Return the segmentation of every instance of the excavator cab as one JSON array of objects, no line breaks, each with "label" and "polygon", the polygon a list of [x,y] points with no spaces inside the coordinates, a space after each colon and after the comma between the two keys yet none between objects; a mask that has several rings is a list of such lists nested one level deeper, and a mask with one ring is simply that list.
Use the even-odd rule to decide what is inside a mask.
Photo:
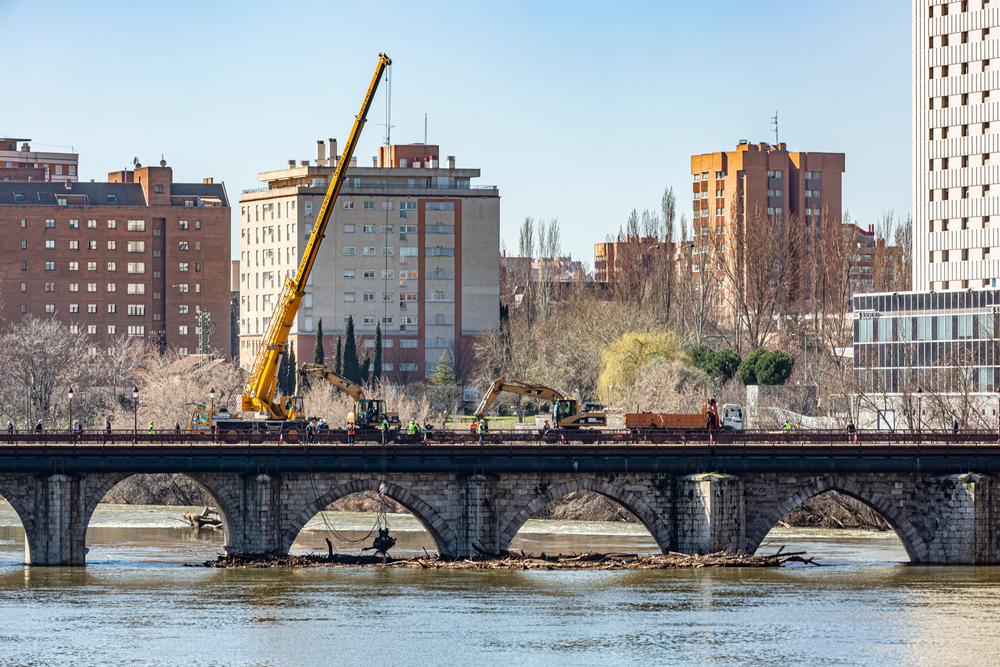
[{"label": "excavator cab", "polygon": [[304,402],[302,396],[286,396],[281,399],[283,408],[286,416],[285,418],[289,420],[303,419],[305,415]]},{"label": "excavator cab", "polygon": [[576,399],[557,399],[552,402],[552,420],[554,425],[564,428],[577,428],[583,426],[605,426],[607,422],[606,415],[599,404],[589,403],[584,404],[584,410],[580,411],[580,405]]}]

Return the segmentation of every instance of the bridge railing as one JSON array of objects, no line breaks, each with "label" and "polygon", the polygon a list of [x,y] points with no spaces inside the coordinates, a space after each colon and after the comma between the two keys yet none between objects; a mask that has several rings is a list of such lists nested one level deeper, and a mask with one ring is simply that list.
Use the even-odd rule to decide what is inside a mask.
[{"label": "bridge railing", "polygon": [[[685,430],[638,430],[581,429],[538,431],[516,430],[492,430],[482,434],[482,445],[517,447],[564,445],[647,447],[651,446],[696,447],[712,446],[779,447],[785,445],[810,446],[897,446],[1000,445],[1000,432],[992,430],[848,431],[842,430],[763,430],[733,431]],[[442,447],[475,447],[480,445],[480,435],[464,431],[434,430],[411,435],[404,432],[386,433],[384,444],[382,432],[372,429],[361,429],[351,438],[343,429],[323,430],[309,434],[298,432],[273,433],[257,432],[234,432],[217,433],[182,430],[178,431],[86,430],[79,432],[56,430],[0,432],[0,445],[20,447],[44,446],[118,447],[140,445],[224,446],[229,445],[425,445]]]}]

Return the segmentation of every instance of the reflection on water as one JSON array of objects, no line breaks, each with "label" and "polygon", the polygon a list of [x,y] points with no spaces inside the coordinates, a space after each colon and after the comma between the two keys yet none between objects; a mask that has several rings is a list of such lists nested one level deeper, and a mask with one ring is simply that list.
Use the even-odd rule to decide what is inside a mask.
[{"label": "reflection on water", "polygon": [[[826,566],[753,569],[608,572],[437,571],[381,569],[213,570],[182,565],[212,557],[222,548],[222,532],[195,532],[175,521],[184,508],[100,508],[88,533],[88,568],[23,568],[22,532],[0,506],[0,663],[157,665],[389,663],[422,664],[512,663],[517,664],[785,664],[989,664],[1000,625],[995,609],[1000,573],[993,568],[907,566],[904,552],[892,534],[785,529],[773,531],[763,549],[807,550]],[[631,524],[532,523],[517,538],[525,550],[586,551],[601,543],[618,552],[650,549],[650,536]],[[373,515],[338,513],[312,521],[295,550],[325,550],[323,539],[330,527],[356,540],[372,527]],[[412,517],[390,516],[391,526],[409,551],[433,547]]]}]

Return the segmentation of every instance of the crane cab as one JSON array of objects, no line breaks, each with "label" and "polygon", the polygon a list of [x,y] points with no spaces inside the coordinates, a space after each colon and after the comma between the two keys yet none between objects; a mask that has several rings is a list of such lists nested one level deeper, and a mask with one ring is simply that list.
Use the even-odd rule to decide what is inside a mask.
[{"label": "crane cab", "polygon": [[552,402],[552,423],[558,427],[567,428],[578,428],[582,426],[606,426],[606,416],[603,410],[603,406],[591,403],[584,404],[584,410],[580,411],[580,403],[575,399],[558,399]]},{"label": "crane cab", "polygon": [[354,412],[348,416],[348,421],[354,423],[357,427],[368,428],[378,428],[383,418],[389,423],[390,429],[398,429],[400,425],[398,414],[394,412],[387,412],[384,399],[357,399]]}]

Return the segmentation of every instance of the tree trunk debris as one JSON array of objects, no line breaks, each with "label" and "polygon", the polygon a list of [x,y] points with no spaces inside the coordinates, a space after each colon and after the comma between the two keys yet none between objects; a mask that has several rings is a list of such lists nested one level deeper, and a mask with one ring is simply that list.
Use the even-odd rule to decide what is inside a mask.
[{"label": "tree trunk debris", "polygon": [[[804,557],[805,552],[783,553],[783,548],[776,553],[768,555],[747,555],[722,552],[703,555],[692,555],[670,552],[664,554],[645,556],[627,553],[590,553],[563,555],[532,555],[505,553],[493,558],[453,559],[429,555],[399,558],[388,557],[384,562],[386,567],[413,569],[502,570],[647,570],[693,568],[744,567],[776,567],[792,562],[816,565],[811,558]],[[383,566],[383,558],[379,556],[338,554],[310,554],[263,556],[220,555],[217,559],[204,562],[203,566],[213,568],[261,568],[276,567],[293,568],[328,567]]]},{"label": "tree trunk debris", "polygon": [[206,506],[200,514],[186,513],[182,515],[184,521],[188,523],[189,525],[198,529],[207,528],[222,528],[222,520],[216,508]]}]

